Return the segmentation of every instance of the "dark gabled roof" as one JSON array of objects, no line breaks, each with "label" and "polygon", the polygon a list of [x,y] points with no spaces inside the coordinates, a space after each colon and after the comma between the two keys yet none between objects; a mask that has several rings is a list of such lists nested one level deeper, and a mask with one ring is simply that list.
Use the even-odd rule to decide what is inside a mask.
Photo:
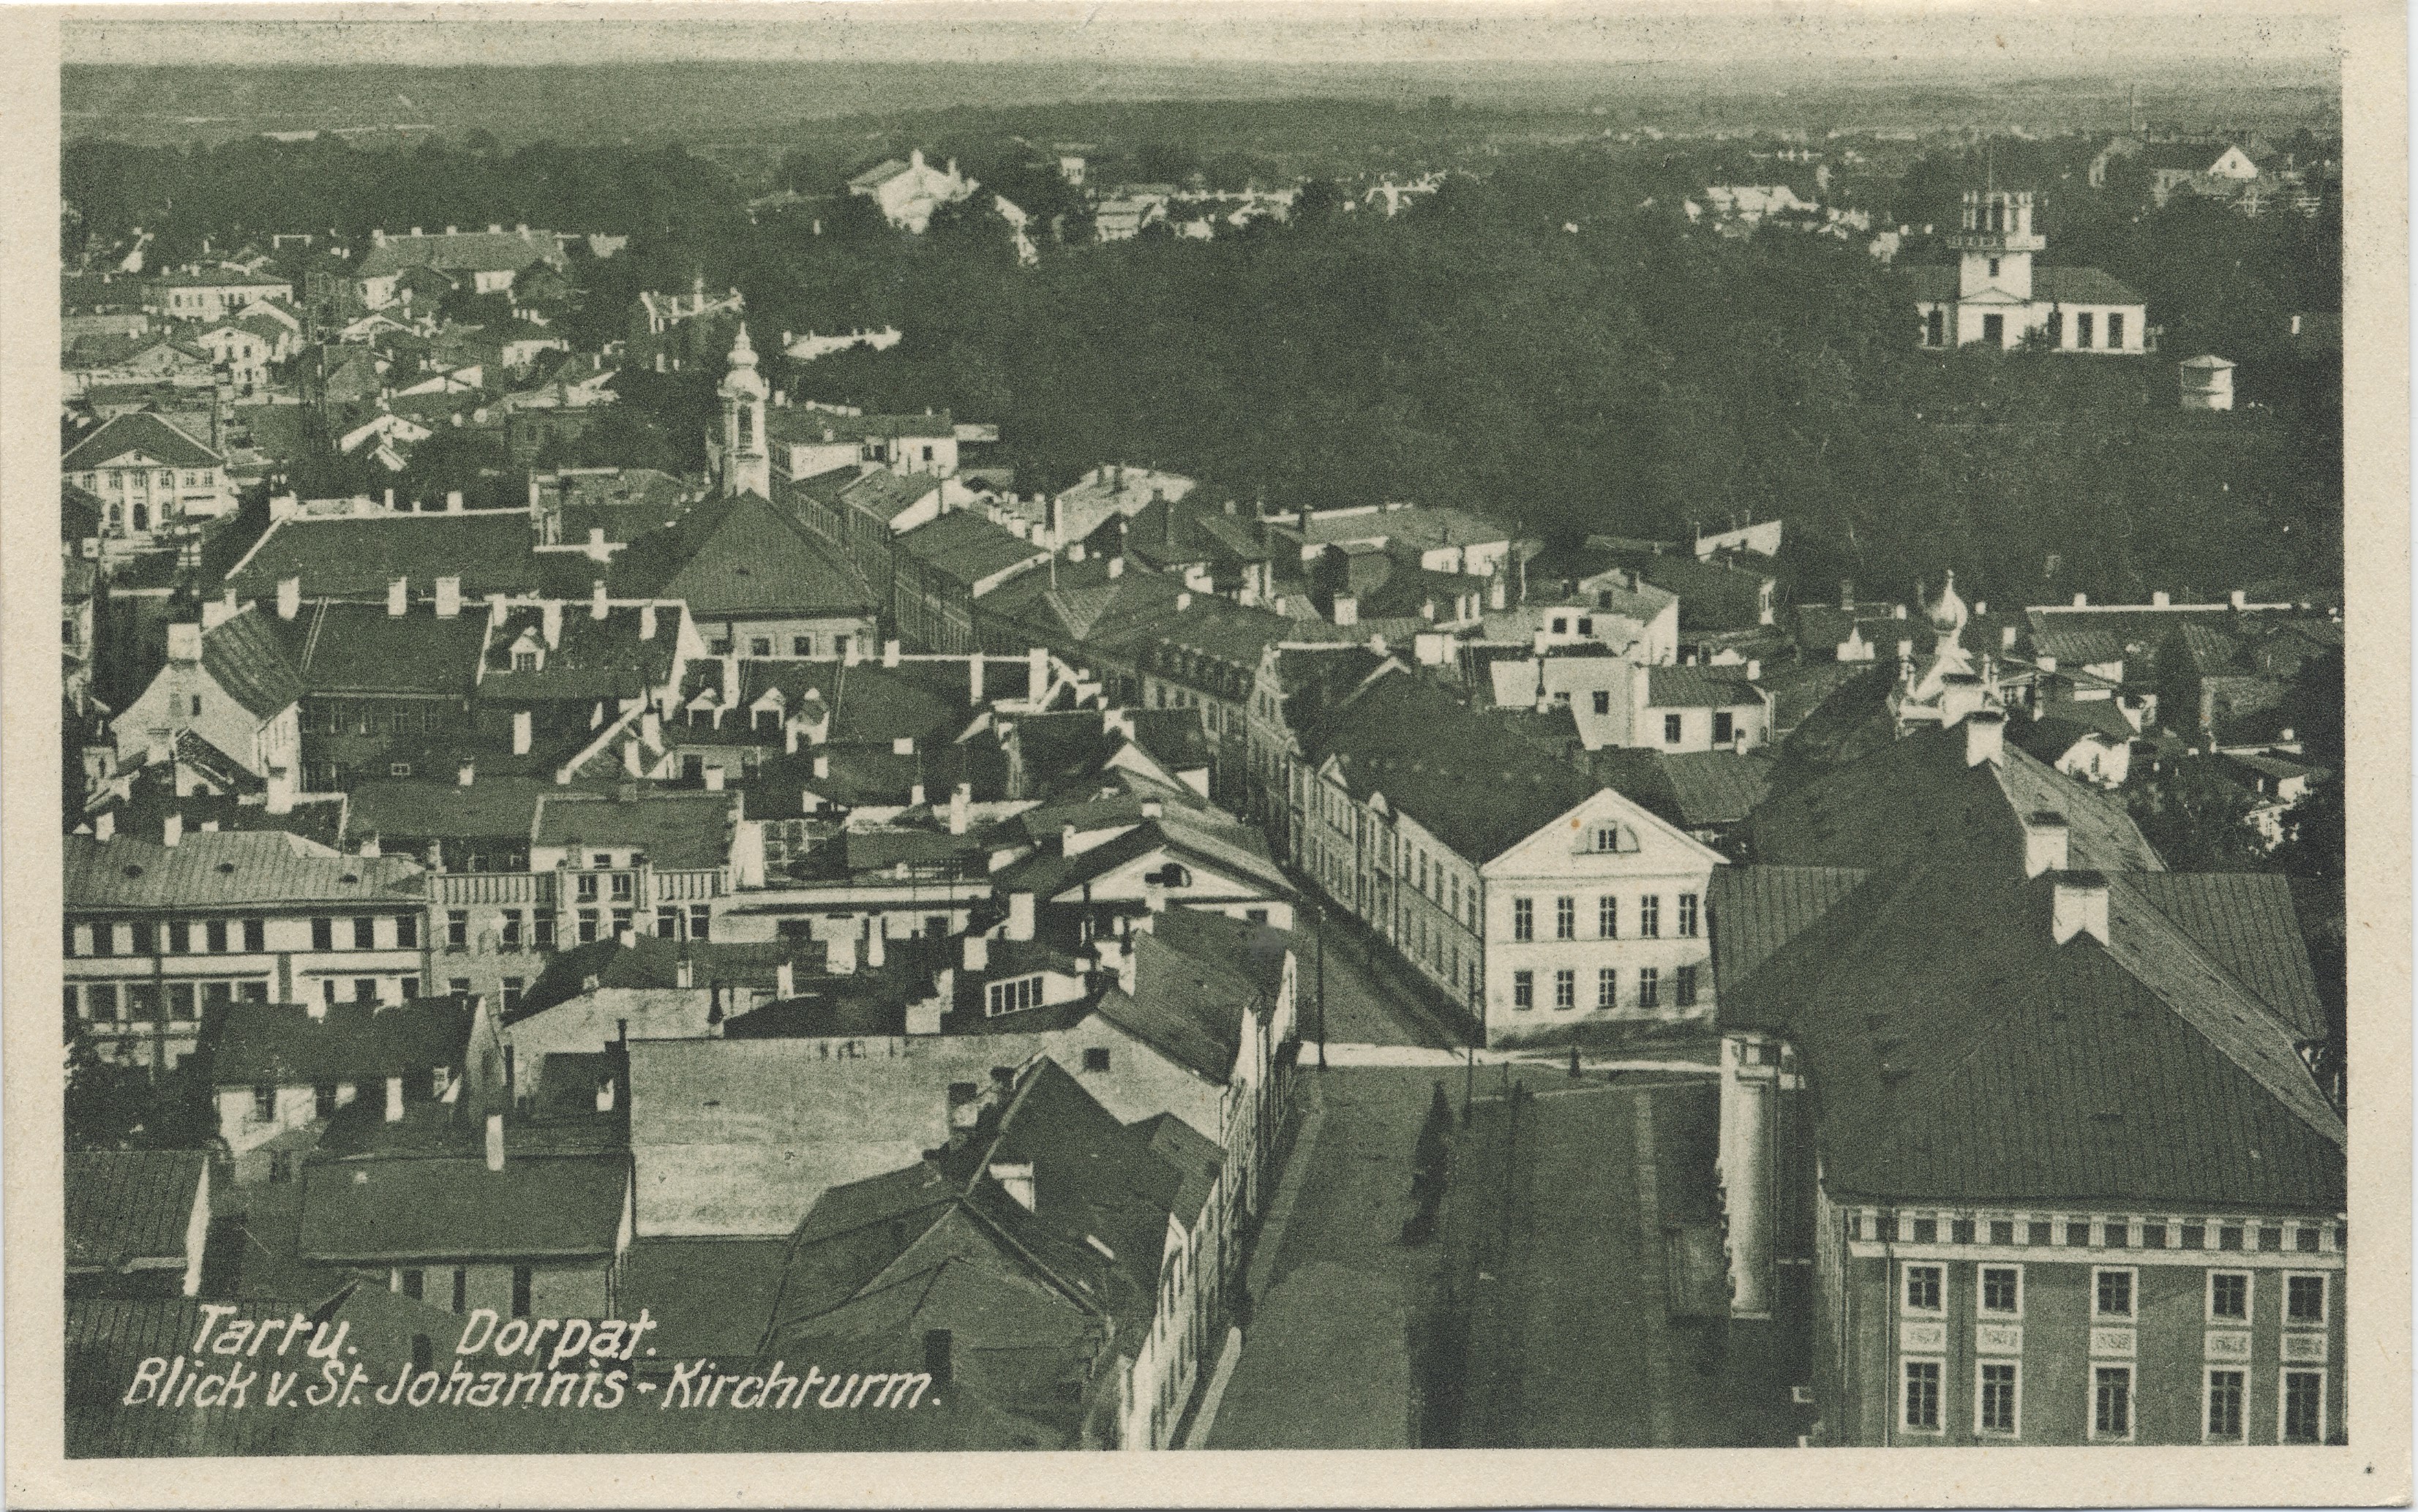
[{"label": "dark gabled roof", "polygon": [[2278,875],[2238,873],[2186,874],[2171,873],[2128,875],[2126,883],[2229,971],[2237,980],[2256,993],[2300,1039],[2315,1039],[2326,1033],[2324,1012],[2295,909],[2288,878]]},{"label": "dark gabled roof", "polygon": [[2105,871],[2157,871],[2165,868],[2119,799],[2065,776],[2009,741],[2002,761],[1966,765],[1967,732],[1962,726],[1921,729],[1762,804],[1748,820],[1748,841],[1754,860],[1778,863],[1883,867],[1897,864],[1958,834],[1988,834],[1997,845],[2021,847],[2021,816],[2045,810],[2066,817],[2073,865]]},{"label": "dark gabled roof", "polygon": [[699,501],[668,525],[642,536],[616,555],[606,580],[614,598],[683,599],[697,619],[776,613],[802,615],[869,613],[877,603],[850,567],[768,502],[752,495]]},{"label": "dark gabled roof", "polygon": [[839,489],[837,496],[842,506],[876,518],[886,525],[942,487],[941,480],[930,475],[904,475],[882,470],[867,471]]},{"label": "dark gabled roof", "polygon": [[98,536],[106,507],[99,496],[71,482],[63,482],[61,500],[61,540],[67,542],[79,542]]},{"label": "dark gabled roof", "polygon": [[420,907],[423,885],[421,867],[410,858],[346,856],[295,835],[275,832],[188,832],[175,848],[121,835],[105,842],[76,833],[63,837],[65,905],[71,909],[198,909],[321,903],[342,906]]},{"label": "dark gabled roof", "polygon": [[1744,667],[1655,665],[1648,667],[1648,708],[1729,708],[1759,706],[1763,700],[1758,688],[1746,678]]},{"label": "dark gabled roof", "polygon": [[511,1016],[515,1023],[591,990],[587,985],[592,977],[596,989],[664,990],[677,987],[680,961],[690,962],[695,989],[701,992],[715,985],[743,985],[769,989],[777,982],[780,963],[797,962],[813,970],[820,959],[820,948],[787,939],[764,942],[678,941],[650,934],[635,932],[627,947],[609,938],[562,952],[552,958]]},{"label": "dark gabled roof", "polygon": [[719,866],[726,863],[738,810],[736,795],[722,793],[659,792],[625,801],[606,799],[593,795],[558,792],[541,802],[533,832],[534,844],[639,850],[658,870]]},{"label": "dark gabled roof", "polygon": [[2046,626],[2034,632],[2032,639],[2036,656],[2054,659],[2062,670],[2122,663],[2127,653],[2120,638],[2104,628]]},{"label": "dark gabled roof", "polygon": [[393,693],[468,697],[477,685],[480,656],[488,625],[484,616],[475,613],[439,619],[428,605],[414,605],[403,616],[390,615],[382,603],[323,601],[306,604],[293,621],[261,619],[280,636],[303,691],[315,695]]},{"label": "dark gabled roof", "polygon": [[700,1239],[651,1238],[636,1241],[621,1260],[617,1296],[632,1310],[644,1306],[657,1321],[663,1357],[679,1359],[712,1356],[727,1359],[752,1356],[763,1340],[780,1288],[789,1241],[783,1239]]},{"label": "dark gabled roof", "polygon": [[484,775],[474,772],[474,782],[467,787],[450,778],[375,779],[361,782],[349,790],[350,808],[346,828],[351,836],[378,835],[399,840],[513,839],[524,843],[529,838],[538,800],[561,789],[547,777],[508,774]]},{"label": "dark gabled roof", "polygon": [[2144,297],[2097,267],[2047,267],[2034,268],[2032,292],[2033,301],[2104,305],[2145,305]]},{"label": "dark gabled roof", "polygon": [[830,409],[803,405],[776,407],[766,414],[765,430],[772,440],[813,444],[833,440],[888,439],[901,437],[950,437],[956,434],[951,410],[922,414],[845,414]]},{"label": "dark gabled roof", "polygon": [[996,574],[1036,563],[1048,557],[1048,552],[978,513],[956,510],[897,537],[896,548],[929,570],[968,587]]},{"label": "dark gabled roof", "polygon": [[398,274],[410,267],[426,266],[448,271],[516,271],[537,262],[559,263],[565,260],[558,240],[551,231],[451,232],[439,235],[415,236],[388,235],[366,250],[354,276],[364,278]]},{"label": "dark gabled roof", "polygon": [[1918,302],[1940,302],[1955,299],[1959,285],[1959,276],[1957,267],[1940,265],[1900,266],[1896,270],[1908,298]]},{"label": "dark gabled roof", "polygon": [[179,1269],[187,1260],[187,1232],[208,1163],[207,1153],[198,1151],[69,1153],[64,1173],[67,1264],[69,1272],[99,1270],[120,1272],[148,1261],[155,1265],[173,1260]]},{"label": "dark gabled roof", "polygon": [[1332,756],[1356,799],[1382,792],[1391,806],[1411,816],[1462,859],[1483,864],[1599,791],[1597,781],[1522,741],[1505,741],[1493,725],[1444,689],[1416,677],[1389,676],[1369,682],[1304,739],[1304,749],[1315,765]]},{"label": "dark gabled roof", "polygon": [[1861,868],[1760,864],[1715,867],[1706,897],[1715,974],[1724,995],[1743,986],[1768,959],[1816,921],[1873,874]]},{"label": "dark gabled roof", "polygon": [[588,701],[638,697],[668,681],[677,649],[681,613],[677,603],[653,609],[653,637],[641,635],[650,606],[608,603],[604,619],[596,619],[590,606],[574,603],[562,605],[555,645],[545,648],[540,670],[515,670],[513,650],[525,634],[535,633],[542,648],[544,610],[533,604],[510,611],[486,637],[485,672],[479,690],[483,699],[507,701],[565,698]]},{"label": "dark gabled roof", "polygon": [[251,604],[204,634],[202,640],[203,669],[222,690],[257,719],[268,720],[298,701],[305,687],[271,619]]},{"label": "dark gabled roof", "polygon": [[218,467],[222,461],[219,454],[158,414],[137,411],[108,420],[69,450],[61,459],[61,471],[92,470],[124,454],[138,451],[168,467]]},{"label": "dark gabled roof", "polygon": [[423,1073],[439,1066],[463,1067],[473,1012],[473,999],[449,996],[417,999],[395,1007],[372,1010],[365,1005],[337,1004],[317,1015],[302,1004],[238,1002],[228,1008],[212,1070],[219,1086],[315,1084],[371,1080]]},{"label": "dark gabled roof", "polygon": [[[430,593],[436,577],[458,576],[466,600],[497,592],[522,595],[553,581],[543,559],[532,550],[534,538],[528,514],[521,510],[458,513],[407,513],[341,519],[295,518],[276,521],[226,579],[241,597],[273,601],[281,579],[298,576],[305,597],[383,602],[392,580],[408,577],[416,595]],[[580,567],[591,565],[585,557],[574,557]]]},{"label": "dark gabled roof", "polygon": [[372,1265],[422,1260],[604,1260],[613,1256],[630,1192],[630,1158],[623,1150],[582,1154],[514,1153],[514,1127],[506,1121],[507,1159],[501,1170],[490,1169],[482,1156],[415,1153],[331,1159],[317,1155],[304,1164],[300,1252],[305,1259],[325,1263]]}]

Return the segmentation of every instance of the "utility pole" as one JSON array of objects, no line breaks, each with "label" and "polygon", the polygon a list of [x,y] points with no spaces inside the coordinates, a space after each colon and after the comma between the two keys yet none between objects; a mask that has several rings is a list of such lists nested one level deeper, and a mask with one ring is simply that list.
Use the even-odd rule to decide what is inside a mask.
[{"label": "utility pole", "polygon": [[1478,988],[1474,982],[1470,989],[1472,1020],[1469,1039],[1465,1042],[1464,1097],[1462,1122],[1465,1127],[1474,1122],[1474,1058],[1477,1036],[1482,1033],[1481,1001]]},{"label": "utility pole", "polygon": [[1317,1005],[1319,1066],[1323,1073],[1327,1067],[1326,1042],[1326,1022],[1324,990],[1323,906],[1312,904],[1313,926],[1316,937],[1317,965]]}]

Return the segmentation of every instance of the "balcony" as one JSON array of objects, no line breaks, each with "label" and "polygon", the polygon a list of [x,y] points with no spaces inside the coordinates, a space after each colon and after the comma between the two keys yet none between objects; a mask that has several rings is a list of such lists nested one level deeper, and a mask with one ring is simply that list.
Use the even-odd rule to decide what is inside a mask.
[{"label": "balcony", "polygon": [[477,906],[532,906],[543,909],[556,909],[560,890],[555,873],[499,872],[496,873],[441,873],[430,876],[432,906],[438,908],[464,908]]},{"label": "balcony", "polygon": [[709,901],[722,893],[723,873],[721,867],[686,869],[659,869],[652,872],[651,903]]}]

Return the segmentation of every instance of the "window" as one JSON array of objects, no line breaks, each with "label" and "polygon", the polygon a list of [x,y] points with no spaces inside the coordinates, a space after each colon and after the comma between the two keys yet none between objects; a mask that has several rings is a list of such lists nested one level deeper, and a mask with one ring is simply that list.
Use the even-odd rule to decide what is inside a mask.
[{"label": "window", "polygon": [[2075,317],[2076,344],[2077,348],[2090,348],[2094,344],[2094,315],[2089,313],[2077,313]]},{"label": "window", "polygon": [[1968,1218],[1957,1218],[1951,1221],[1951,1242],[1959,1245],[1974,1244],[1975,1236],[1975,1225],[1973,1220]]},{"label": "window", "polygon": [[312,938],[312,948],[316,951],[329,951],[333,949],[333,939],[334,920],[324,917],[315,917],[311,921]]},{"label": "window", "polygon": [[2131,1242],[2131,1226],[2129,1222],[2112,1221],[2102,1226],[2102,1243],[2106,1248],[2129,1248]]},{"label": "window", "polygon": [[689,938],[694,940],[705,941],[711,939],[711,910],[708,905],[696,905],[691,908],[689,915]]},{"label": "window", "polygon": [[1592,695],[1593,711],[1596,715],[1602,716],[1610,714],[1610,692],[1603,690],[1596,690]]},{"label": "window", "polygon": [[986,1016],[992,1016],[1026,1010],[1041,1004],[1043,978],[1038,974],[988,985],[987,991]]},{"label": "window", "polygon": [[1565,969],[1554,971],[1554,1006],[1556,1010],[1572,1010],[1576,1004],[1575,970]]},{"label": "window", "polygon": [[209,954],[225,954],[228,949],[227,924],[223,921],[210,921],[204,924],[204,945]]},{"label": "window", "polygon": [[416,948],[418,943],[418,917],[411,914],[399,914],[394,917],[395,946],[399,949]]},{"label": "window", "polygon": [[1735,738],[1735,718],[1729,710],[1719,710],[1712,715],[1713,743],[1717,745],[1729,745]]},{"label": "window", "polygon": [[353,949],[367,950],[375,948],[375,920],[372,917],[356,917],[351,922],[351,937]]},{"label": "window", "polygon": [[419,1268],[403,1269],[400,1274],[400,1291],[406,1298],[415,1301],[422,1300],[424,1289],[424,1272]]},{"label": "window", "polygon": [[1660,937],[1660,895],[1648,894],[1642,897],[1639,904],[1639,934],[1641,938],[1653,939]]},{"label": "window", "polygon": [[2106,346],[2110,349],[2120,349],[2124,346],[2125,318],[2122,313],[2111,312],[2107,316],[2106,327]]},{"label": "window", "polygon": [[1651,1009],[1659,1006],[1659,970],[1655,968],[1648,967],[1639,970],[1639,985],[1638,1006],[1644,1009]]},{"label": "window", "polygon": [[406,1001],[420,997],[421,980],[417,975],[406,975],[400,978],[400,995]]},{"label": "window", "polygon": [[320,1083],[314,1087],[314,1117],[323,1120],[333,1116],[338,1107],[339,1091],[336,1083]]},{"label": "window", "polygon": [[2241,1443],[2243,1439],[2246,1373],[2239,1370],[2212,1369],[2207,1372],[2204,1440],[2211,1443]]},{"label": "window", "polygon": [[2326,1277],[2321,1275],[2291,1275],[2286,1280],[2286,1321],[2288,1324],[2315,1325],[2326,1322]]},{"label": "window", "polygon": [[1984,1362],[1978,1367],[1976,1432],[1984,1435],[2013,1437],[2019,1433],[2019,1366],[2014,1363]]},{"label": "window", "polygon": [[2095,1439],[2129,1440],[2133,1434],[2132,1395],[2133,1372],[2130,1367],[2100,1366],[2093,1368],[2093,1396],[2091,1437]]},{"label": "window", "polygon": [[2319,1371],[2285,1371],[2283,1379],[2281,1442],[2289,1444],[2316,1444],[2323,1440],[2324,1377]]},{"label": "window", "polygon": [[1935,309],[1927,313],[1925,319],[1924,341],[1927,345],[1935,347],[1944,345],[1945,337],[1944,327],[1944,311]]},{"label": "window", "polygon": [[2181,1247],[2189,1250],[2198,1250],[2206,1247],[2206,1230],[2204,1225],[2186,1224],[2181,1226]]},{"label": "window", "polygon": [[519,1008],[526,985],[526,978],[513,976],[501,978],[500,992],[503,1012],[511,1014]]},{"label": "window", "polygon": [[2061,346],[2063,343],[2063,313],[2059,311],[2053,311],[2047,315],[2045,329],[2048,342],[2051,346]]},{"label": "window", "polygon": [[807,634],[791,636],[791,656],[804,658],[813,656],[813,637]]},{"label": "window", "polygon": [[253,1122],[265,1123],[274,1122],[276,1115],[276,1088],[272,1085],[260,1085],[253,1088]]},{"label": "window", "polygon": [[195,985],[188,983],[173,983],[168,985],[169,1016],[172,1021],[191,1022],[197,1018]]},{"label": "window", "polygon": [[2094,1274],[2094,1315],[2100,1318],[2131,1319],[2134,1315],[2134,1273],[2128,1269],[2099,1269]]},{"label": "window", "polygon": [[1534,1008],[1534,971],[1521,969],[1513,973],[1513,1007],[1522,1011]]},{"label": "window", "polygon": [[2225,1226],[2218,1229],[2218,1248],[2223,1251],[2241,1251],[2243,1247],[2243,1229],[2237,1226]]},{"label": "window", "polygon": [[270,1154],[268,1180],[274,1184],[291,1182],[293,1178],[293,1153],[289,1151],[273,1151]]},{"label": "window", "polygon": [[467,1314],[467,1268],[456,1265],[451,1272],[451,1310],[458,1315]]},{"label": "window", "polygon": [[1663,738],[1666,744],[1676,745],[1681,742],[1683,736],[1683,716],[1676,713],[1664,715],[1663,727]]},{"label": "window", "polygon": [[1110,1069],[1110,1048],[1104,1046],[1091,1046],[1085,1048],[1083,1056],[1083,1071],[1104,1073]]},{"label": "window", "polygon": [[1943,1291],[1944,1267],[1935,1264],[1908,1264],[1904,1267],[1904,1311],[1931,1314],[1944,1311]]},{"label": "window", "polygon": [[557,920],[549,913],[539,912],[532,919],[532,947],[540,951],[551,951],[556,945]]},{"label": "window", "polygon": [[576,938],[579,944],[593,944],[598,938],[599,910],[591,908],[576,910]]},{"label": "window", "polygon": [[1529,941],[1535,939],[1534,901],[1525,897],[1514,898],[1513,907],[1513,937],[1516,941]]},{"label": "window", "polygon": [[531,1266],[522,1265],[513,1267],[512,1275],[512,1317],[526,1318],[530,1314],[533,1275]]},{"label": "window", "polygon": [[1682,893],[1677,895],[1677,935],[1683,938],[1695,938],[1699,932],[1699,899],[1696,893]]},{"label": "window", "polygon": [[528,650],[515,650],[513,655],[512,665],[514,672],[527,673],[533,673],[539,670],[539,654],[533,649]]},{"label": "window", "polygon": [[2210,1321],[2248,1322],[2251,1278],[2247,1273],[2232,1272],[2213,1272],[2209,1275],[2208,1317]]},{"label": "window", "polygon": [[260,953],[266,951],[265,933],[265,921],[258,919],[242,920],[243,948],[247,953]]},{"label": "window", "polygon": [[2004,346],[2005,321],[2003,314],[1992,313],[1983,315],[1982,340],[1985,344],[1996,346]]},{"label": "window", "polygon": [[1676,968],[1675,978],[1676,1005],[1683,1008],[1695,1006],[1697,1001],[1697,989],[1698,969],[1695,965],[1684,965]]},{"label": "window", "polygon": [[1999,277],[2000,267],[2000,259],[1993,258],[1987,260],[1988,277],[1995,278]]},{"label": "window", "polygon": [[1598,910],[1598,936],[1602,939],[1615,939],[1618,934],[1618,906],[1616,896],[1607,894],[1599,896]]},{"label": "window", "polygon": [[87,989],[88,1017],[100,1022],[116,1022],[119,1016],[119,1000],[116,986],[113,984],[102,983],[90,985]]},{"label": "window", "polygon": [[499,940],[501,950],[509,952],[518,952],[523,946],[524,913],[520,910],[514,909],[502,912]]},{"label": "window", "polygon": [[1988,1266],[1981,1269],[1981,1307],[1983,1312],[2010,1317],[2020,1316],[2022,1311],[2021,1268],[2009,1266]]},{"label": "window", "polygon": [[158,953],[158,928],[155,924],[147,922],[137,922],[131,925],[132,942],[132,954],[140,955],[150,955]]},{"label": "window", "polygon": [[330,977],[322,979],[321,987],[323,1003],[332,1007],[337,1001],[338,984],[335,978]]},{"label": "window", "polygon": [[1935,1432],[1940,1428],[1940,1362],[1929,1360],[1908,1360],[1904,1364],[1903,1423],[1911,1431]]},{"label": "window", "polygon": [[2071,1247],[2089,1247],[2091,1242],[2092,1229],[2089,1221],[2084,1219],[2068,1219],[2065,1229],[2066,1245]]},{"label": "window", "polygon": [[751,637],[749,644],[749,654],[753,657],[763,658],[773,655],[773,642],[770,636]]},{"label": "window", "polygon": [[1555,900],[1555,939],[1568,940],[1576,939],[1575,923],[1576,917],[1574,897],[1564,895]]},{"label": "window", "polygon": [[447,911],[446,942],[449,948],[458,950],[467,948],[468,940],[468,915],[467,910],[454,909]]},{"label": "window", "polygon": [[352,979],[353,1000],[358,1003],[375,1003],[378,1000],[378,980],[370,976]]},{"label": "window", "polygon": [[2143,1243],[2145,1247],[2155,1249],[2163,1249],[2167,1247],[2167,1226],[2161,1223],[2150,1223],[2143,1226],[2144,1238]]},{"label": "window", "polygon": [[613,874],[609,879],[609,895],[614,903],[630,903],[634,897],[635,876],[627,871]]},{"label": "window", "polygon": [[1599,968],[1598,974],[1597,1008],[1601,1009],[1612,1009],[1617,1006],[1617,970],[1613,968]]},{"label": "window", "polygon": [[599,900],[599,878],[591,873],[583,873],[576,877],[574,882],[576,902],[592,903]]}]

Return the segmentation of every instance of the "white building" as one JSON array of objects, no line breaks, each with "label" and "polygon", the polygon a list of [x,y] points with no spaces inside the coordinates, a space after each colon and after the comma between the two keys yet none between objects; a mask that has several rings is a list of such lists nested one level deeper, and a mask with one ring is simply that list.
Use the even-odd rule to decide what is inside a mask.
[{"label": "white building", "polygon": [[2181,404],[2182,408],[2211,411],[2229,411],[2233,406],[2233,374],[2237,364],[2213,355],[2204,355],[2179,363]]},{"label": "white building", "polygon": [[1961,258],[1952,279],[1945,267],[1910,269],[1922,347],[1954,349],[1978,343],[2011,350],[2035,338],[2054,350],[2137,355],[2149,350],[2146,299],[2096,267],[2033,267],[2033,255],[2044,250],[2047,238],[2032,228],[2032,194],[2022,191],[1966,191],[1961,230],[1947,239]]},{"label": "white building", "polygon": [[890,159],[849,180],[849,193],[872,198],[893,226],[919,236],[927,228],[932,215],[943,206],[970,199],[979,186],[976,181],[958,173],[956,160],[950,159],[944,171],[927,165],[921,148],[915,148],[907,162]]}]

